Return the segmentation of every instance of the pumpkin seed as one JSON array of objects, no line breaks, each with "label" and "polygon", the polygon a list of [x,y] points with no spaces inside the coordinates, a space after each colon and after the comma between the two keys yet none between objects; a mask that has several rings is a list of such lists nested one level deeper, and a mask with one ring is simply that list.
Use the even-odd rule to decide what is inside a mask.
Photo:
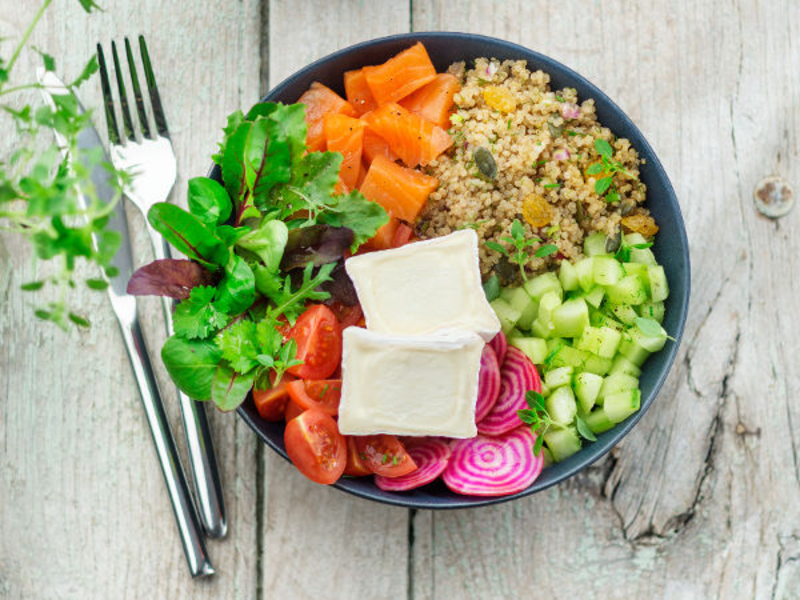
[{"label": "pumpkin seed", "polygon": [[626,198],[620,204],[620,212],[622,216],[628,215],[635,207],[635,203],[631,200]]},{"label": "pumpkin seed", "polygon": [[621,230],[617,228],[615,235],[606,238],[605,249],[607,253],[611,254],[616,253],[619,249],[621,244],[622,238]]},{"label": "pumpkin seed", "polygon": [[483,147],[477,147],[473,153],[473,158],[478,169],[483,176],[491,180],[495,180],[497,173],[497,168],[496,163],[490,151]]},{"label": "pumpkin seed", "polygon": [[548,129],[552,137],[555,138],[561,137],[563,133],[564,129],[563,125],[561,126],[556,126],[552,124],[549,120],[547,123]]},{"label": "pumpkin seed", "polygon": [[577,203],[576,212],[576,217],[579,222],[583,221],[587,218],[586,217],[584,206],[582,202],[578,201]]}]

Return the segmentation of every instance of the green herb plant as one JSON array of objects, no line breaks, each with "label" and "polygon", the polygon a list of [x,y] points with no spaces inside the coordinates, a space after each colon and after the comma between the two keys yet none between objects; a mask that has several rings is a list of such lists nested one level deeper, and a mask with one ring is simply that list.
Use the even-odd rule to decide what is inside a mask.
[{"label": "green herb plant", "polygon": [[535,457],[540,454],[544,439],[544,435],[554,423],[548,412],[545,400],[542,394],[534,390],[526,391],[525,399],[529,408],[520,410],[516,413],[523,423],[531,427],[531,431],[536,437],[533,449]]},{"label": "green herb plant", "polygon": [[527,249],[542,241],[538,236],[526,237],[523,225],[520,221],[515,219],[511,227],[511,236],[505,236],[501,239],[512,247],[511,251],[497,242],[491,241],[484,242],[486,247],[505,256],[512,263],[518,265],[522,279],[527,280],[527,274],[524,266],[534,258],[542,258],[558,252],[558,246],[551,244],[541,245],[532,255]]},{"label": "green herb plant", "polygon": [[600,162],[590,165],[587,170],[587,174],[592,175],[604,175],[595,181],[594,191],[609,203],[619,202],[620,196],[613,179],[615,173],[623,173],[632,177],[632,176],[624,167],[621,163],[613,159],[613,148],[606,140],[598,138],[594,142],[594,146],[601,159]]},{"label": "green herb plant", "polygon": [[[34,316],[67,329],[72,324],[83,327],[90,326],[88,318],[68,305],[68,291],[80,285],[96,290],[106,289],[107,279],[118,275],[110,263],[121,242],[119,234],[107,229],[108,216],[114,211],[127,180],[127,174],[117,170],[94,150],[82,150],[77,147],[77,136],[82,129],[91,125],[91,115],[80,111],[73,94],[55,97],[55,109],[25,102],[22,93],[42,88],[40,83],[14,80],[15,68],[33,33],[52,0],[44,0],[9,56],[0,56],[0,110],[7,123],[5,129],[8,136],[13,129],[18,139],[11,154],[0,159],[0,230],[21,236],[31,244],[37,259],[52,262],[54,269],[36,280],[23,283],[20,288],[25,292],[50,291],[50,299],[35,307]],[[92,170],[99,165],[110,172],[115,194],[111,199],[98,199],[91,177]],[[96,59],[92,56],[78,76],[66,85],[73,93],[97,71]],[[54,144],[53,132],[61,134],[65,139],[70,160],[69,165]],[[55,58],[40,49],[33,49],[40,55],[45,71],[56,71]],[[79,281],[75,271],[82,260],[95,270],[94,275]],[[98,7],[92,0],[77,0],[87,13]],[[93,234],[100,241],[96,247],[93,243]]]}]

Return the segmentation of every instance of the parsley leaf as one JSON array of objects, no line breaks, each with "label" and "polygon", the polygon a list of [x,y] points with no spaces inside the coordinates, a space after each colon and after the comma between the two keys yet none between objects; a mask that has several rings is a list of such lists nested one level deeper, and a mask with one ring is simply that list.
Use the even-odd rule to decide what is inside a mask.
[{"label": "parsley leaf", "polygon": [[204,339],[209,337],[213,332],[227,324],[228,318],[226,314],[218,309],[213,303],[215,288],[208,286],[199,286],[192,289],[189,298],[179,303],[176,308],[173,317],[174,330],[176,334],[187,339]]}]

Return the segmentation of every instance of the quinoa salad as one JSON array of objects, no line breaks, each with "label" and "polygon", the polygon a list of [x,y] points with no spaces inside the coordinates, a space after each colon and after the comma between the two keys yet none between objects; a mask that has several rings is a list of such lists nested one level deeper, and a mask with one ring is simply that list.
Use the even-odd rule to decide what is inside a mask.
[{"label": "quinoa salad", "polygon": [[[484,279],[494,272],[504,281],[519,280],[519,272],[496,247],[509,238],[514,220],[522,222],[526,237],[536,241],[531,249],[536,255],[524,266],[531,275],[553,269],[564,258],[574,262],[583,257],[583,238],[594,232],[603,232],[613,241],[623,233],[636,232],[651,237],[659,229],[644,206],[647,188],[639,179],[639,166],[643,161],[627,139],[617,137],[598,122],[593,99],[579,99],[574,88],[552,90],[548,73],[528,70],[526,61],[501,61],[478,58],[470,70],[463,61],[452,64],[448,71],[459,79],[462,87],[456,96],[449,132],[455,144],[428,166],[427,173],[439,179],[439,187],[432,193],[417,225],[417,233],[424,238],[438,237],[463,228],[475,229],[480,239],[480,265]],[[597,150],[610,147],[606,161]],[[547,246],[549,253],[536,251]]]}]

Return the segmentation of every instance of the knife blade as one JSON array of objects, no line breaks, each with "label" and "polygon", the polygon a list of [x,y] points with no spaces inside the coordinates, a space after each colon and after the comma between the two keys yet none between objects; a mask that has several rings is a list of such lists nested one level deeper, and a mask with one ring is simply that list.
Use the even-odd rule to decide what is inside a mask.
[{"label": "knife blade", "polygon": [[[133,272],[132,247],[124,207],[120,204],[109,216],[107,228],[120,234],[123,242],[110,263],[119,273],[111,278],[104,276],[109,283],[107,291],[120,328],[139,391],[178,527],[188,566],[193,577],[213,575],[214,570],[207,553],[201,527],[167,418],[161,394],[158,388],[138,318],[136,298],[126,293],[127,282]],[[77,99],[67,87],[54,73],[39,68],[37,74],[45,101],[54,110],[60,102],[77,102],[80,111],[85,112]],[[98,163],[93,165],[90,175],[97,198],[107,202],[113,198],[116,192],[111,182],[111,174]],[[76,145],[79,150],[102,151],[103,161],[111,162],[96,129],[91,125],[86,127],[77,135]],[[63,155],[70,161],[70,147],[63,135],[55,131],[56,142]],[[79,199],[85,208],[87,204],[86,198],[79,190]],[[93,234],[95,246],[100,242]]]}]

